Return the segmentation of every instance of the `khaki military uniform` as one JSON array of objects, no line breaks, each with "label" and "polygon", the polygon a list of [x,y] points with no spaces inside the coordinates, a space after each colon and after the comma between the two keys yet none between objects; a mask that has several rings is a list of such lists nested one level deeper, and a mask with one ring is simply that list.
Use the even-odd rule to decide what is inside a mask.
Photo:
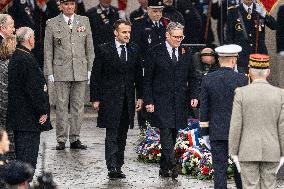
[{"label": "khaki military uniform", "polygon": [[56,96],[56,134],[58,142],[66,142],[68,135],[68,105],[70,100],[70,106],[71,122],[69,134],[69,140],[71,143],[79,139],[80,129],[82,124],[82,120],[84,105],[85,90],[88,77],[88,71],[91,71],[94,58],[94,53],[92,35],[89,20],[87,17],[76,15],[75,14],[71,29],[63,18],[63,14],[61,14],[49,20],[48,19],[45,33],[44,54],[45,52],[44,63],[44,71],[45,75],[53,75],[55,82],[54,81]]}]

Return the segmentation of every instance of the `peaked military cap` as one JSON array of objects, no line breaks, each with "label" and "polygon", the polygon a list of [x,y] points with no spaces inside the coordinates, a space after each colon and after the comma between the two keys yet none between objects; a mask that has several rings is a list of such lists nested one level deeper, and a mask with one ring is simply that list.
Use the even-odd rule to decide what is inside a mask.
[{"label": "peaked military cap", "polygon": [[17,161],[12,161],[12,162],[4,166],[3,170],[2,171],[0,176],[3,178],[4,182],[10,185],[17,185],[22,183],[26,181],[30,182],[32,180],[34,172],[34,170],[30,164],[29,166],[29,164]]},{"label": "peaked military cap", "polygon": [[220,56],[227,57],[238,56],[238,53],[242,51],[242,47],[238,45],[232,44],[228,45],[225,45],[215,48],[216,53]]},{"label": "peaked military cap", "polygon": [[163,8],[164,6],[163,5],[163,1],[161,0],[148,0],[148,7],[153,8]]},{"label": "peaked military cap", "polygon": [[60,3],[73,2],[77,1],[75,0],[60,0]]},{"label": "peaked military cap", "polygon": [[269,61],[269,56],[265,54],[250,54],[249,59],[249,66],[250,68],[259,69],[268,69],[270,64]]},{"label": "peaked military cap", "polygon": [[215,53],[213,49],[209,48],[205,48],[200,52],[200,56],[215,56]]}]

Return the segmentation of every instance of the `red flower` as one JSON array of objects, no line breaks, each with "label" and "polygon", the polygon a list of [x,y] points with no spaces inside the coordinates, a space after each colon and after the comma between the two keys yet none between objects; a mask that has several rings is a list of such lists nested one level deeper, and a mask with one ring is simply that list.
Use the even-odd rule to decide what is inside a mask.
[{"label": "red flower", "polygon": [[209,168],[206,166],[205,165],[202,169],[202,174],[205,175],[209,173]]}]

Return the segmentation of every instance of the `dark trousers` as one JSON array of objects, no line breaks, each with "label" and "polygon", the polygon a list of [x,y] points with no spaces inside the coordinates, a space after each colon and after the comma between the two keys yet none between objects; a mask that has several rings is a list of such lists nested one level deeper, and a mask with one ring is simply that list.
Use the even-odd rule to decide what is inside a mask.
[{"label": "dark trousers", "polygon": [[36,168],[37,160],[40,142],[40,132],[30,132],[14,131],[15,150],[16,156],[16,160],[17,160],[28,163],[32,165],[35,170]]},{"label": "dark trousers", "polygon": [[[227,178],[228,160],[229,156],[228,155],[228,141],[224,140],[219,140],[215,141],[210,141],[212,157],[212,160],[214,172],[214,188],[217,189],[227,189]],[[236,167],[234,167],[235,181],[236,185],[238,189],[242,189],[241,179],[240,175],[237,171]]]},{"label": "dark trousers", "polygon": [[129,119],[129,115],[126,101],[124,101],[123,109],[122,114],[120,120],[119,127],[117,128],[106,128],[105,149],[105,155],[106,163],[108,170],[114,168],[121,168],[124,163],[124,153],[126,144],[127,134],[129,127],[130,122]]},{"label": "dark trousers", "polygon": [[177,134],[177,130],[174,128],[160,128],[160,133],[161,151],[160,168],[165,171],[170,170],[176,166],[175,153],[174,148],[176,141]]}]

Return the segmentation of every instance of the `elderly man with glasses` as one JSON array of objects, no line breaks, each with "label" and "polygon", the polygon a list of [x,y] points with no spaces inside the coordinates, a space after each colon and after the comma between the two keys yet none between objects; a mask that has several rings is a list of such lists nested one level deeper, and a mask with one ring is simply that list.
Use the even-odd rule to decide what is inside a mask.
[{"label": "elderly man with glasses", "polygon": [[193,66],[191,52],[185,53],[181,52],[180,44],[184,37],[183,29],[184,29],[183,25],[175,22],[170,22],[167,28],[166,37],[165,41],[149,49],[145,61],[144,95],[144,98],[147,112],[152,113],[152,121],[154,126],[160,129],[160,139],[162,148],[162,152],[159,175],[162,177],[171,177],[174,179],[178,177],[179,169],[176,163],[174,152],[174,148],[176,140],[177,129],[186,127],[189,109],[190,106],[195,107],[198,105],[197,96],[198,83],[196,77],[195,70]]}]

